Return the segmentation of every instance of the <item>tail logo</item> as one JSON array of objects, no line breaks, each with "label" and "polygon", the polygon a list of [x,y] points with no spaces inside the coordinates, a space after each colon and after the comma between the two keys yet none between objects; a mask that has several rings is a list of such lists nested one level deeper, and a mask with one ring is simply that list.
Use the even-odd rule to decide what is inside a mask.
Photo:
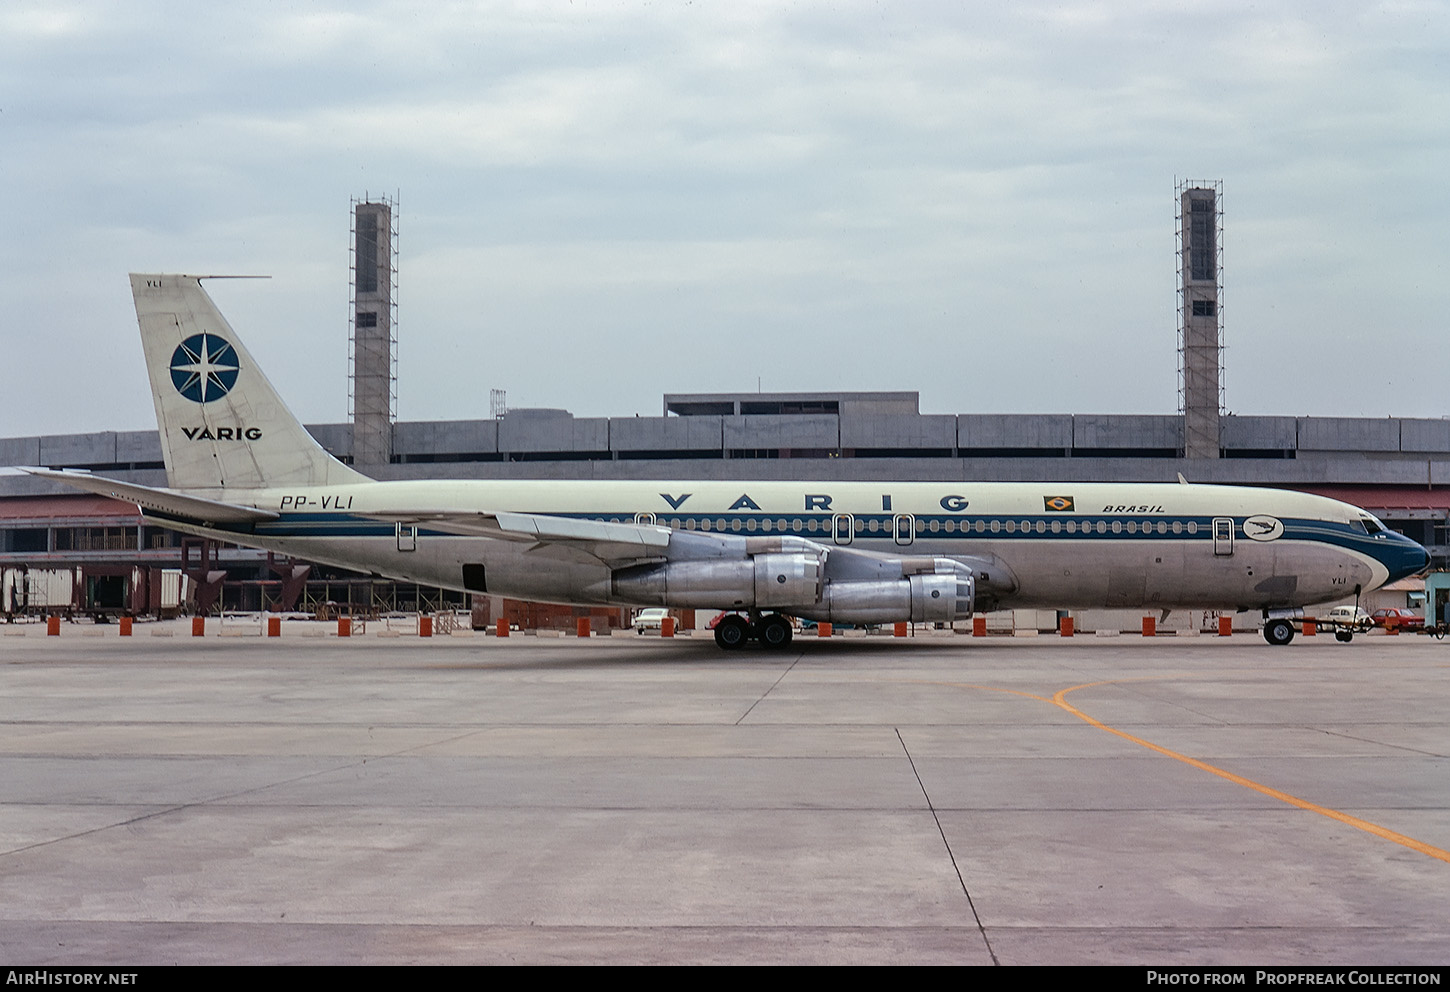
[{"label": "tail logo", "polygon": [[239,371],[237,355],[231,344],[218,335],[204,332],[189,337],[178,346],[173,354],[169,368],[174,386],[184,398],[202,404],[224,397],[235,385]]}]

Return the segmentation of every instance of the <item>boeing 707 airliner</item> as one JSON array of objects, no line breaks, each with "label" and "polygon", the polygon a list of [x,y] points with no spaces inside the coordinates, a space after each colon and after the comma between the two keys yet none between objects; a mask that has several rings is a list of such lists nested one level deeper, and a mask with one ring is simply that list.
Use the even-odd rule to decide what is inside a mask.
[{"label": "boeing 707 airliner", "polygon": [[1088,483],[625,481],[374,481],[332,457],[292,415],[195,276],[132,274],[131,283],[160,431],[168,487],[147,487],[70,471],[32,469],[34,473],[135,504],[148,519],[179,531],[404,580],[470,592],[568,604],[664,606],[728,611],[714,632],[721,648],[789,645],[795,617],[842,623],[943,622],[1002,608],[1192,608],[1262,611],[1269,644],[1289,644],[1295,628],[1284,615],[1306,605],[1346,599],[1426,568],[1427,551],[1356,506],[1318,496],[1263,488],[1161,483]]}]

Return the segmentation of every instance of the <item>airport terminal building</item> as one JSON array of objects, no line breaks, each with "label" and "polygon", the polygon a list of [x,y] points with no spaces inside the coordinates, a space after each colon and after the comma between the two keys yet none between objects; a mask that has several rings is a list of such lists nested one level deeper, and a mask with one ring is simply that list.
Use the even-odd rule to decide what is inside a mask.
[{"label": "airport terminal building", "polygon": [[[1223,416],[1217,457],[1187,457],[1183,415],[1093,415],[922,414],[916,392],[686,394],[666,395],[659,417],[578,418],[563,410],[516,409],[484,420],[393,423],[387,463],[368,464],[355,448],[351,423],[315,425],[308,429],[334,455],[378,479],[779,479],[1020,482],[1173,481],[1278,487],[1317,493],[1360,505],[1430,550],[1435,568],[1450,568],[1450,419],[1350,418]],[[17,473],[0,475],[0,613],[57,609],[158,613],[193,608],[340,610],[371,612],[462,607],[464,596],[269,557],[266,553],[182,537],[142,519],[134,506],[67,490],[59,484]],[[73,468],[147,485],[167,484],[156,431],[105,431],[96,433],[0,439],[0,465]],[[510,616],[523,626],[555,622],[548,610],[513,603]],[[608,611],[611,626],[629,622],[620,611]]]}]

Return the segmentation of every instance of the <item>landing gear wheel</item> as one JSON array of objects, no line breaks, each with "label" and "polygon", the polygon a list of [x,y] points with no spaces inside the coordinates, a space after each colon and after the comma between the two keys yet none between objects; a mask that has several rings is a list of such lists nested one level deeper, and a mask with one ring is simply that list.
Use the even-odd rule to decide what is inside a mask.
[{"label": "landing gear wheel", "polygon": [[1336,640],[1343,642],[1350,642],[1353,636],[1353,632],[1344,630],[1335,631]]},{"label": "landing gear wheel", "polygon": [[754,631],[757,638],[765,648],[773,650],[783,649],[789,646],[793,637],[793,629],[791,623],[784,617],[776,614],[763,617],[756,623]]},{"label": "landing gear wheel", "polygon": [[1271,620],[1265,625],[1263,632],[1265,639],[1270,645],[1279,646],[1287,645],[1292,641],[1295,632],[1292,624],[1289,620],[1280,618]]},{"label": "landing gear wheel", "polygon": [[736,650],[744,647],[751,637],[750,625],[746,619],[738,615],[732,614],[723,617],[715,627],[714,636],[718,647],[725,650]]}]

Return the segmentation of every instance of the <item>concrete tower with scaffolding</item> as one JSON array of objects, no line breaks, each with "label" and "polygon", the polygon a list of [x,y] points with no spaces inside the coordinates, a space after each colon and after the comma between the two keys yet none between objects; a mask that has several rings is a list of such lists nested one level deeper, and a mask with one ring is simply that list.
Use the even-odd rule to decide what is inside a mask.
[{"label": "concrete tower with scaffolding", "polygon": [[1177,184],[1178,213],[1180,408],[1183,417],[1185,458],[1218,458],[1220,454],[1220,419],[1222,407],[1222,207],[1222,181],[1185,181]]},{"label": "concrete tower with scaffolding", "polygon": [[386,465],[391,461],[397,389],[397,236],[395,220],[396,198],[365,198],[352,201],[352,296],[350,318],[349,406],[352,423],[354,464],[360,467]]}]

